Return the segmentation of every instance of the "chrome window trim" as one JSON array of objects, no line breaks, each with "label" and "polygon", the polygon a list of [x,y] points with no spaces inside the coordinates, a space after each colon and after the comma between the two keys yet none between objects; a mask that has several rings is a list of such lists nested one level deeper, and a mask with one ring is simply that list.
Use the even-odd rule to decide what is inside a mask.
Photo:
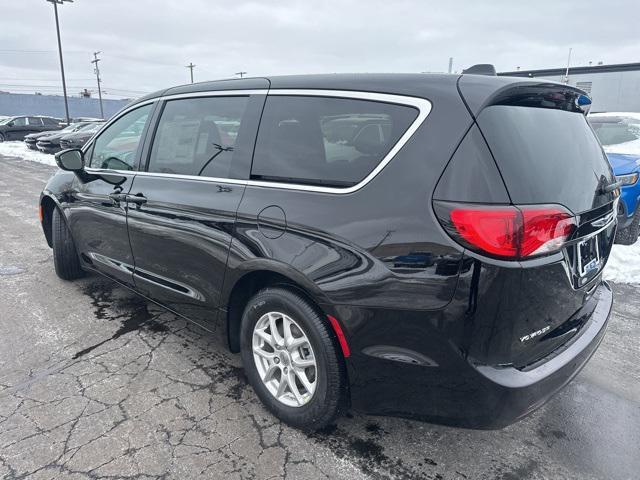
[{"label": "chrome window trim", "polygon": [[362,91],[300,89],[255,89],[253,90],[228,90],[193,92],[160,96],[131,106],[121,111],[99,130],[85,146],[83,152],[89,149],[95,138],[112,123],[123,115],[136,108],[159,101],[189,98],[221,96],[235,96],[258,95],[279,96],[283,95],[292,96],[319,96],[323,97],[357,99],[410,106],[418,109],[418,115],[400,138],[387,154],[369,174],[357,184],[350,187],[326,187],[313,185],[257,180],[248,180],[151,172],[96,169],[89,167],[85,168],[89,173],[122,174],[176,178],[217,183],[223,183],[250,186],[335,194],[348,194],[358,191],[376,177],[391,161],[402,148],[407,143],[431,112],[432,103],[427,99],[403,95],[377,93]]},{"label": "chrome window trim", "polygon": [[194,92],[165,95],[158,97],[161,100],[168,100],[192,98],[205,97],[228,96],[239,96],[262,95],[266,95],[270,91],[267,89],[252,89],[247,90],[222,90],[210,91]]},{"label": "chrome window trim", "polygon": [[247,185],[248,181],[247,180],[227,178],[197,176],[181,174],[175,174],[151,172],[147,172],[131,170],[115,170],[103,169],[85,168],[86,172],[93,173],[111,174],[122,175],[131,175],[147,177],[160,177],[181,179],[215,183],[221,183],[241,185]]}]

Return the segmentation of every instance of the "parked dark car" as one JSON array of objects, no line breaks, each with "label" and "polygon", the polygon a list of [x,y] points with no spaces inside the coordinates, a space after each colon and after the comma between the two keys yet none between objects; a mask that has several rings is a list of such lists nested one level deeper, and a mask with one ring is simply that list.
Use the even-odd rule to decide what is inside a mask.
[{"label": "parked dark car", "polygon": [[50,134],[39,137],[36,141],[36,149],[44,153],[50,153],[48,154],[56,153],[62,150],[60,143],[62,138],[69,134],[77,132],[89,125],[90,125],[94,122],[78,122],[70,125],[61,130],[52,132]]},{"label": "parked dark car", "polygon": [[66,127],[60,123],[57,128],[52,128],[48,130],[41,132],[29,134],[24,137],[24,142],[29,149],[33,150],[37,150],[37,141],[43,137],[57,134],[63,131],[70,132],[74,131],[74,123]]},{"label": "parked dark car", "polygon": [[14,116],[0,121],[0,142],[8,141],[23,140],[26,135],[50,130],[55,130],[61,128],[59,119],[51,117],[41,116]]},{"label": "parked dark car", "polygon": [[119,112],[88,144],[56,155],[61,170],[46,185],[40,201],[42,225],[59,278],[71,280],[90,270],[104,275],[224,338],[230,350],[241,354],[248,380],[268,409],[285,422],[308,430],[325,426],[348,408],[480,428],[501,428],[537,409],[577,374],[601,343],[612,306],[612,291],[600,275],[613,245],[619,191],[609,164],[579,105],[588,97],[573,86],[539,80],[468,75],[413,75],[293,76],[222,81],[175,87],[140,99]]},{"label": "parked dark car", "polygon": [[61,138],[59,143],[61,149],[78,148],[82,147],[102,126],[105,122],[93,122],[86,125],[75,132],[66,135]]}]

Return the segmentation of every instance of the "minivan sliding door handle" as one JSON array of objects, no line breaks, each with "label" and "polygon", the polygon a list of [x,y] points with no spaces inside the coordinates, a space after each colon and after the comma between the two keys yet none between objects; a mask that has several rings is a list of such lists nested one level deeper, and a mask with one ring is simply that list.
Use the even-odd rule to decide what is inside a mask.
[{"label": "minivan sliding door handle", "polygon": [[117,203],[125,201],[127,196],[126,194],[118,193],[111,193],[110,195],[109,193],[109,198],[115,203]]},{"label": "minivan sliding door handle", "polygon": [[128,194],[126,195],[126,199],[127,203],[133,203],[137,205],[141,205],[147,202],[147,198],[143,195],[139,193],[140,194],[132,195]]}]

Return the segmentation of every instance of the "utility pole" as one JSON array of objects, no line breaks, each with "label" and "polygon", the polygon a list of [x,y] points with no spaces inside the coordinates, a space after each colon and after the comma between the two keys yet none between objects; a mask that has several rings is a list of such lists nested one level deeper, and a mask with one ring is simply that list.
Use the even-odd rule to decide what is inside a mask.
[{"label": "utility pole", "polygon": [[448,73],[451,74],[453,70],[453,57],[450,57],[449,60]]},{"label": "utility pole", "polygon": [[190,74],[191,84],[195,83],[194,82],[193,73],[193,69],[197,66],[190,62],[190,64],[185,67],[190,69]]},{"label": "utility pole", "polygon": [[239,75],[241,79],[242,78],[244,78],[242,77],[248,73],[245,71],[239,71],[241,72],[236,72],[235,75]]},{"label": "utility pole", "polygon": [[57,6],[62,5],[66,2],[73,2],[73,0],[45,0],[48,2],[53,4],[54,8],[55,21],[56,27],[58,47],[62,81],[64,99],[65,111],[65,120],[68,125],[70,122],[66,84],[64,69],[63,57],[62,50],[60,32],[58,14]]},{"label": "utility pole", "polygon": [[101,85],[100,73],[98,63],[101,59],[96,56],[102,52],[94,52],[94,60],[90,61],[95,65],[94,69],[97,79],[98,92],[99,96],[100,112],[100,118],[104,119]]}]

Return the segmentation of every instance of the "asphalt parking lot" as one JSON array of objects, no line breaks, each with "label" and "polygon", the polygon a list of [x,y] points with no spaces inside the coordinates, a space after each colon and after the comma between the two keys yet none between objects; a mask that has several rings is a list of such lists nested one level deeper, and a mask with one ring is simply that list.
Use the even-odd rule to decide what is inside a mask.
[{"label": "asphalt parking lot", "polygon": [[640,286],[614,284],[615,304],[607,335],[598,352],[579,376],[547,405],[520,423],[499,431],[472,431],[392,418],[374,417],[353,413],[325,431],[310,436],[282,425],[265,411],[246,382],[238,356],[226,353],[218,342],[199,329],[103,279],[93,276],[70,284],[55,277],[52,255],[40,230],[37,214],[38,194],[54,169],[46,165],[0,156],[0,479],[198,478],[254,479],[362,479],[640,479]]}]

